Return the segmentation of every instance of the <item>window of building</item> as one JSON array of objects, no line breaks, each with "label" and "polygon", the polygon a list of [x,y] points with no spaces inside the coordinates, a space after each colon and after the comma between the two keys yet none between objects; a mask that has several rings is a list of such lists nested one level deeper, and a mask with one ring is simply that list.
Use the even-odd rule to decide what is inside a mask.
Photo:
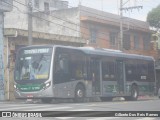
[{"label": "window of building", "polygon": [[126,34],[124,34],[123,39],[123,48],[127,50],[129,50],[131,46],[130,45],[130,35]]},{"label": "window of building", "polygon": [[147,35],[143,37],[143,44],[144,50],[150,50],[150,36]]},{"label": "window of building", "polygon": [[44,2],[44,11],[49,11],[49,3],[48,2]]},{"label": "window of building", "polygon": [[135,49],[139,49],[140,48],[139,37],[138,35],[134,35],[134,47]]},{"label": "window of building", "polygon": [[96,43],[97,37],[97,30],[95,29],[90,29],[90,43]]},{"label": "window of building", "polygon": [[116,44],[117,34],[113,32],[111,32],[110,35],[110,44],[111,46],[115,46]]},{"label": "window of building", "polygon": [[34,0],[34,4],[35,8],[39,8],[39,0]]}]

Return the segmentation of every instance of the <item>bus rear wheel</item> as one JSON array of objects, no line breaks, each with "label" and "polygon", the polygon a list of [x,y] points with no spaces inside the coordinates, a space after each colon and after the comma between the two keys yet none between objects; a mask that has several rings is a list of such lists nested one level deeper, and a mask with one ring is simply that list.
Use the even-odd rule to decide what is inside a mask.
[{"label": "bus rear wheel", "polygon": [[138,91],[138,87],[134,85],[131,87],[131,96],[127,97],[124,98],[127,100],[136,101],[138,98],[138,93],[139,95]]},{"label": "bus rear wheel", "polygon": [[138,98],[138,90],[137,86],[133,86],[131,90],[131,100],[132,100],[136,101]]},{"label": "bus rear wheel", "polygon": [[75,96],[74,101],[77,102],[84,102],[85,94],[85,89],[83,85],[78,85],[75,90]]}]

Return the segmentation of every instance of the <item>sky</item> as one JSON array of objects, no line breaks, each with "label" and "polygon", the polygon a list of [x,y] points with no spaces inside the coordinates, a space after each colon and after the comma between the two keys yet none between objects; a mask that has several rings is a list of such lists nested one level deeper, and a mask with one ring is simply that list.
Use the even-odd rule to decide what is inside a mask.
[{"label": "sky", "polygon": [[[148,12],[152,10],[152,9],[156,7],[160,4],[160,0],[123,0],[123,8],[137,6],[143,6],[143,8],[141,9],[134,9],[126,11],[123,10],[123,14],[125,17],[129,17],[135,19],[141,20],[142,21],[146,21],[147,16]],[[115,14],[119,14],[119,12],[120,0],[65,0],[69,2],[69,6],[71,7],[75,7],[79,5],[77,4],[81,4],[81,5],[96,9],[106,12],[114,13]]]}]

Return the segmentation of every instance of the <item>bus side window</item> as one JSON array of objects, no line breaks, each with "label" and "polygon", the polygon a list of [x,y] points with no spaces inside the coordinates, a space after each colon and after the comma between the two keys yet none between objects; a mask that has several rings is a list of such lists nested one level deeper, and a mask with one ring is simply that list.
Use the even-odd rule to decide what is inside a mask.
[{"label": "bus side window", "polygon": [[61,56],[63,57],[59,59],[59,65],[62,70],[66,73],[68,73],[68,69],[69,65],[68,57],[65,55],[63,56]]},{"label": "bus side window", "polygon": [[115,63],[114,62],[104,61],[102,63],[102,72],[103,80],[115,80]]},{"label": "bus side window", "polygon": [[59,54],[57,60],[56,58],[55,67],[56,65],[55,70],[55,83],[63,83],[69,81],[69,58],[67,54]]},{"label": "bus side window", "polygon": [[88,78],[87,77],[87,73],[86,69],[87,67],[86,63],[86,59],[84,55],[80,52],[79,51],[75,51],[71,53],[71,55],[70,60],[71,58],[70,63],[70,68],[71,80],[80,80]]},{"label": "bus side window", "polygon": [[77,65],[75,73],[76,79],[82,79],[83,78],[83,74],[82,67],[81,65]]},{"label": "bus side window", "polygon": [[137,74],[137,67],[135,62],[135,64],[131,63],[126,63],[125,66],[126,73],[126,77],[127,81],[134,81],[138,79]]}]

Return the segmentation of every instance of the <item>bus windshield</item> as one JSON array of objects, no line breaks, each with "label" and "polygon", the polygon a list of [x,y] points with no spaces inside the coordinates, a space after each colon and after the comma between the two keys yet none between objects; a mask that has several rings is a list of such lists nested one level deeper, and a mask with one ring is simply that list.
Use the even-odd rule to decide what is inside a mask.
[{"label": "bus windshield", "polygon": [[48,79],[49,75],[50,64],[51,60],[51,48],[31,48],[29,49],[24,49],[18,52],[17,57],[16,65],[15,70],[15,80],[44,80]]}]

